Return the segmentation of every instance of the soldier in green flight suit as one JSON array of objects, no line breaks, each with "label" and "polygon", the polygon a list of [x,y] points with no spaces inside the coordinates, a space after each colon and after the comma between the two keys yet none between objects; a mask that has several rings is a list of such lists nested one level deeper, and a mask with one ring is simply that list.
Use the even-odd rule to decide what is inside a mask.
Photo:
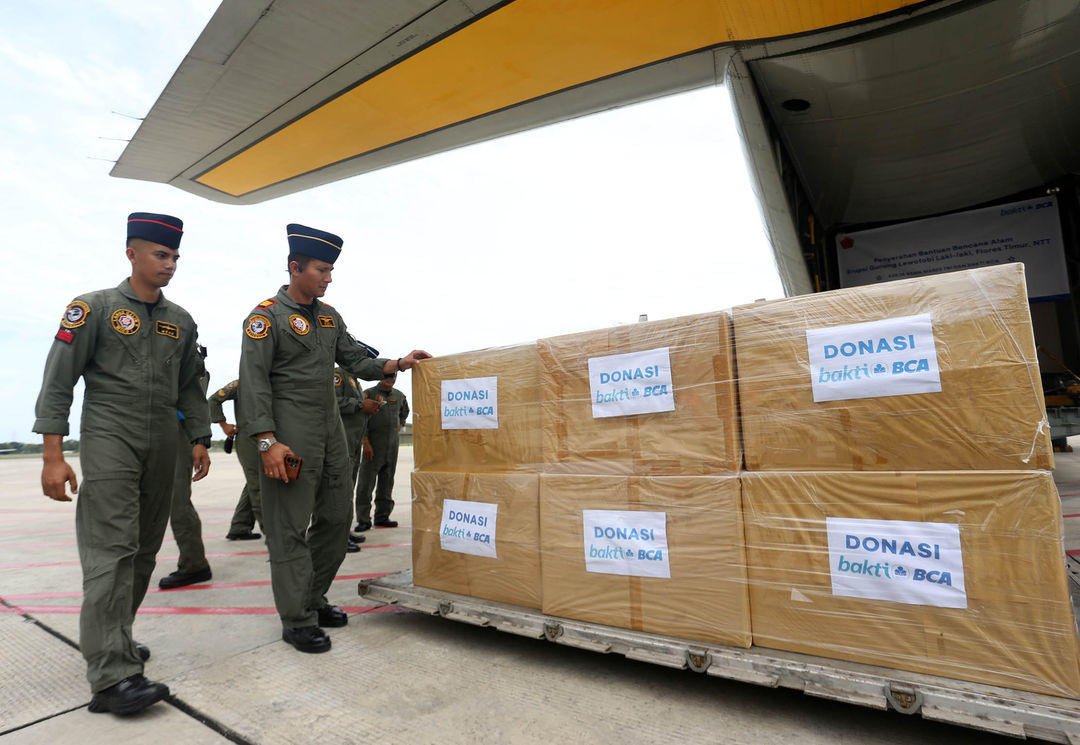
[{"label": "soldier in green flight suit", "polygon": [[211,421],[218,424],[226,436],[234,441],[237,457],[245,477],[245,483],[233,515],[226,539],[231,540],[252,540],[260,538],[261,534],[253,530],[256,523],[262,526],[261,494],[259,480],[259,455],[254,438],[245,433],[240,432],[238,426],[227,421],[223,408],[224,401],[234,401],[234,414],[239,390],[239,380],[233,380],[213,394],[208,399]]},{"label": "soldier in green flight suit", "polygon": [[[373,399],[365,399],[355,378],[339,367],[334,372],[335,394],[345,430],[351,468],[349,491],[350,495],[355,487],[361,463],[368,417],[378,411],[380,404]],[[351,533],[347,552],[356,552],[360,550],[360,544],[366,540],[364,536],[358,533]]]},{"label": "soldier in green flight suit", "polygon": [[399,434],[410,411],[405,394],[393,387],[398,375],[394,373],[385,377],[379,384],[364,391],[364,400],[373,400],[379,403],[378,411],[369,417],[365,438],[365,456],[362,462],[356,487],[356,530],[361,532],[371,527],[372,492],[374,487],[374,526],[379,527],[397,527],[398,523],[390,518],[394,505],[392,496],[399,446]]},{"label": "soldier in green flight suit", "polygon": [[[283,628],[282,639],[303,652],[322,652],[330,649],[330,639],[322,628],[347,625],[347,613],[329,604],[325,596],[345,555],[350,520],[349,459],[344,429],[334,393],[333,376],[334,364],[363,379],[379,379],[386,373],[408,368],[431,355],[418,349],[399,359],[375,359],[349,334],[339,312],[318,300],[325,294],[343,242],[337,235],[292,223],[287,227],[289,284],[255,307],[244,325],[240,369],[239,425],[243,431],[255,433],[262,460],[261,480],[264,524],[270,554],[272,591]],[[290,479],[286,469],[296,467],[298,458],[303,460],[298,478]]]},{"label": "soldier in green flight suit", "polygon": [[42,485],[45,496],[58,501],[71,501],[66,488],[78,493],[77,477],[61,453],[75,384],[81,376],[85,385],[81,422],[80,459],[83,483],[76,507],[76,534],[83,576],[83,602],[80,617],[80,649],[88,665],[87,677],[93,694],[89,711],[134,714],[170,694],[167,686],[147,680],[142,674],[148,651],[132,639],[132,623],[149,583],[169,517],[178,442],[177,412],[184,414],[184,438],[192,443],[193,481],[203,478],[209,470],[209,418],[199,381],[196,323],[183,308],[167,300],[161,292],[174,275],[183,225],[178,218],[154,213],[133,213],[128,217],[126,253],[132,274],[117,287],[81,295],[67,306],[47,359],[33,429],[44,436]]},{"label": "soldier in green flight suit", "polygon": [[[160,589],[174,589],[208,581],[213,577],[206,555],[202,534],[201,520],[192,502],[192,484],[190,476],[193,467],[191,450],[183,442],[178,448],[169,522],[178,548],[177,570],[159,579]],[[209,383],[209,373],[205,370],[204,361],[206,353],[205,347],[199,346],[199,362],[201,369],[199,377],[200,385],[204,395]],[[182,430],[185,416],[178,410],[178,427]]]}]

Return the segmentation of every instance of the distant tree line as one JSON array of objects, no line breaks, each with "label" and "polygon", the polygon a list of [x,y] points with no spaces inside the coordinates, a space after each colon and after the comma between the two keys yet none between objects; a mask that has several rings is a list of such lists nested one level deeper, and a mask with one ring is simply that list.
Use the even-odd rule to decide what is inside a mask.
[{"label": "distant tree line", "polygon": [[[38,454],[42,452],[43,446],[42,442],[34,443],[26,443],[15,441],[9,442],[0,442],[0,454]],[[79,452],[79,440],[75,439],[64,439],[62,446],[63,452],[74,453]]]}]

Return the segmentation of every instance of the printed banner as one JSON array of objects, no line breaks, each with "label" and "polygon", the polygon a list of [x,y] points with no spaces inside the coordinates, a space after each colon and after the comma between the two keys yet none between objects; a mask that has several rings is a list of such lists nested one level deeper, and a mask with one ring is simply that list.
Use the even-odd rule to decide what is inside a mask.
[{"label": "printed banner", "polygon": [[443,511],[440,531],[441,547],[444,550],[493,558],[497,558],[496,545],[497,504],[446,499],[443,503]]},{"label": "printed banner", "polygon": [[1014,262],[1024,263],[1029,296],[1032,300],[1056,298],[1069,295],[1068,277],[1056,195],[867,230],[837,235],[837,254],[841,286],[848,287]]},{"label": "printed banner", "polygon": [[442,429],[498,429],[498,412],[497,377],[487,377],[441,381]]},{"label": "printed banner", "polygon": [[590,572],[633,576],[671,578],[666,537],[666,513],[658,512],[583,510],[584,546],[586,570]]},{"label": "printed banner", "polygon": [[958,525],[946,523],[928,523],[903,521],[827,518],[827,527],[833,595],[892,601],[900,603],[955,608],[967,608],[963,560]]},{"label": "printed banner", "polygon": [[813,398],[817,402],[936,392],[942,391],[931,318],[928,313],[879,321],[806,330]]},{"label": "printed banner", "polygon": [[669,348],[592,358],[588,359],[593,418],[599,418],[670,411],[675,409],[670,363]]}]

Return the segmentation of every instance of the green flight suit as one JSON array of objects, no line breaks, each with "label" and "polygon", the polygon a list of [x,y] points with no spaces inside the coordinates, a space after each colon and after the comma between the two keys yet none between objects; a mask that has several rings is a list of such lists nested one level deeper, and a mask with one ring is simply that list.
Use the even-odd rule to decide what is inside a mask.
[{"label": "green flight suit", "polygon": [[385,402],[378,412],[368,417],[367,437],[374,453],[373,460],[362,461],[356,488],[355,506],[358,524],[371,524],[372,492],[374,486],[374,524],[389,520],[394,507],[392,495],[398,457],[400,428],[404,425],[410,410],[405,395],[394,387],[388,393],[377,386],[364,390],[363,397]]},{"label": "green flight suit", "polygon": [[201,361],[197,352],[197,327],[189,313],[163,296],[150,313],[125,280],[117,287],[80,296],[68,306],[48,356],[36,409],[35,433],[67,435],[73,388],[81,375],[85,383],[80,442],[82,478],[76,504],[76,534],[83,575],[83,601],[80,619],[80,649],[88,664],[87,677],[95,693],[144,670],[131,634],[132,622],[148,586],[169,517],[178,442],[177,410],[184,414],[183,430],[188,441],[210,435],[208,412],[198,379]]},{"label": "green flight suit", "polygon": [[[254,530],[257,521],[262,527],[261,495],[259,479],[260,459],[252,433],[239,430],[234,439],[234,448],[245,477],[245,484],[234,512],[228,534],[232,535],[241,534]],[[222,422],[227,420],[223,410],[223,402],[232,400],[237,407],[238,388],[239,380],[233,380],[208,398],[211,422]]]},{"label": "green flight suit", "polygon": [[344,425],[351,466],[351,476],[349,484],[349,493],[352,494],[356,484],[362,457],[362,444],[366,430],[368,416],[362,412],[362,393],[355,378],[340,368],[336,368],[334,374],[334,385],[339,410]]},{"label": "green flight suit", "polygon": [[[182,573],[193,573],[209,568],[202,536],[202,522],[192,502],[192,486],[193,456],[192,449],[184,437],[183,427],[184,415],[178,411],[178,426],[180,431],[170,513],[170,526],[178,548],[178,561],[177,570]],[[200,378],[200,386],[204,395],[209,381],[209,373],[203,368]],[[200,366],[203,364],[200,356]]]},{"label": "green flight suit", "polygon": [[244,324],[240,366],[239,427],[254,434],[271,431],[303,461],[301,477],[286,484],[260,471],[264,519],[271,564],[271,582],[277,609],[285,629],[317,625],[317,611],[327,604],[325,596],[346,553],[350,514],[349,474],[350,464],[345,435],[334,392],[333,375],[335,362],[352,374],[365,379],[381,379],[386,359],[371,359],[350,334],[337,311],[316,299],[310,310],[295,303],[283,286],[275,297],[258,305]]}]

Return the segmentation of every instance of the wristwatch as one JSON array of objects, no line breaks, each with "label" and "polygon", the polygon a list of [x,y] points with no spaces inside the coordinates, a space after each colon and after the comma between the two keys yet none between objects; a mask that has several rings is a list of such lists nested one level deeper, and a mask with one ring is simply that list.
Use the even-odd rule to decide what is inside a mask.
[{"label": "wristwatch", "polygon": [[210,436],[206,436],[198,438],[191,441],[192,446],[197,445],[202,445],[207,448],[210,448],[212,440]]},{"label": "wristwatch", "polygon": [[266,452],[278,441],[273,436],[268,438],[260,439],[258,442],[258,449],[260,453]]}]

